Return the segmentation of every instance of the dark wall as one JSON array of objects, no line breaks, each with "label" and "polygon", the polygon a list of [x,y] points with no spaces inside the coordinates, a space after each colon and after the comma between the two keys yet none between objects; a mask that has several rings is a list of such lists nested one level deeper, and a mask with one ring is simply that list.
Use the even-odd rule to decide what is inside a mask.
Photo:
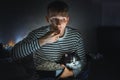
[{"label": "dark wall", "polygon": [[104,26],[98,28],[98,30],[97,35],[98,33],[97,39],[98,37],[98,42],[99,50],[100,52],[105,53],[106,52],[107,53],[111,53],[118,52],[116,54],[120,52],[120,27],[113,26],[109,27],[111,26],[107,27],[102,27]]}]

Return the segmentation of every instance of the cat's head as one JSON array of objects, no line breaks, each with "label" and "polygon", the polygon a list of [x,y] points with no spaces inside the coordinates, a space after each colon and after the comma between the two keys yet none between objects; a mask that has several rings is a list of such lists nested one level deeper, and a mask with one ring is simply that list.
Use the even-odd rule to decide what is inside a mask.
[{"label": "cat's head", "polygon": [[61,62],[62,60],[62,64],[63,64],[70,69],[76,69],[82,66],[81,65],[81,64],[79,56],[74,52],[72,53],[65,53],[62,57]]}]

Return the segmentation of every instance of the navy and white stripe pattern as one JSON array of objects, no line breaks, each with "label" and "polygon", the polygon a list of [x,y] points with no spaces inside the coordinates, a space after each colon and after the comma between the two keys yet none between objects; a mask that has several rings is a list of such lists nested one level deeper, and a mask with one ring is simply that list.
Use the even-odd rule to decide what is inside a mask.
[{"label": "navy and white stripe pattern", "polygon": [[[83,64],[83,66],[85,65],[86,61],[84,47],[83,43],[83,39],[81,38],[81,34],[76,31],[78,30],[75,30],[67,26],[65,30],[64,36],[60,38],[59,39],[59,40],[53,43],[48,44],[41,46],[40,46],[39,42],[39,38],[43,36],[48,32],[49,32],[50,28],[50,26],[46,26],[42,27],[31,32],[28,36],[18,43],[16,44],[12,50],[13,58],[16,59],[22,58],[28,55],[33,54],[33,57],[36,68],[39,65],[43,65],[41,64],[45,62],[43,61],[48,61],[57,62],[61,59],[62,55],[62,54],[70,52],[72,52],[76,51],[76,52],[79,56]],[[75,70],[74,72],[76,72]]]}]

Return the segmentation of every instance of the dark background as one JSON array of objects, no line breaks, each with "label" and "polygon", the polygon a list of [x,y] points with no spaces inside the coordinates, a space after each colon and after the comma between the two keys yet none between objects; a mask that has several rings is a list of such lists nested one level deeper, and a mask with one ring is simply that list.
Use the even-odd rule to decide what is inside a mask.
[{"label": "dark background", "polygon": [[[100,53],[103,55],[103,59],[95,61],[92,61],[91,69],[90,78],[89,80],[119,80],[119,66],[118,68],[119,63],[120,43],[120,0],[65,0],[63,1],[67,2],[70,7],[70,21],[68,25],[79,30],[82,34],[84,39],[86,51],[88,53],[94,53],[92,54]],[[44,25],[48,24],[45,19],[46,13],[47,4],[54,0],[26,0],[22,1],[18,0],[14,1],[10,0],[10,1],[5,0],[1,0],[0,3],[0,42],[6,44],[11,40],[15,41],[16,43],[23,39],[29,32]],[[26,74],[25,70],[21,67],[20,66],[18,70],[16,64],[13,68],[12,64],[10,64],[0,63],[1,67],[0,76],[1,80],[8,80],[17,79],[19,78],[21,80],[21,76],[25,76]]]}]

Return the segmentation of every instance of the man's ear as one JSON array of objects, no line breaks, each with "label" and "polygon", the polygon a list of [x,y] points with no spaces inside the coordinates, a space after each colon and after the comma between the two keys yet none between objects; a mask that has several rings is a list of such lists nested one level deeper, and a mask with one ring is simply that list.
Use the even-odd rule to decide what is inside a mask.
[{"label": "man's ear", "polygon": [[67,17],[67,24],[69,21],[70,17]]},{"label": "man's ear", "polygon": [[47,16],[45,17],[47,22],[49,23],[49,17]]}]

